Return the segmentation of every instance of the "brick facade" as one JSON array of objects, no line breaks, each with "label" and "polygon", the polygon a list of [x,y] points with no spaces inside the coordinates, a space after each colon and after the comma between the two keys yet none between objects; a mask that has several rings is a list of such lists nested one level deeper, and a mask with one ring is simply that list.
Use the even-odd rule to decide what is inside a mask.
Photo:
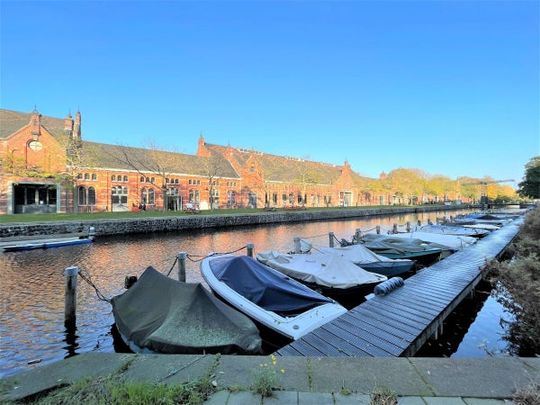
[{"label": "brick facade", "polygon": [[371,185],[378,180],[363,177],[354,172],[348,162],[339,166],[224,146],[209,144],[200,136],[196,155],[190,155],[86,142],[82,138],[82,118],[79,111],[74,118],[70,115],[62,119],[46,117],[35,111],[29,114],[0,109],[0,156],[2,160],[0,167],[0,215],[22,212],[86,212],[138,210],[142,208],[149,210],[171,209],[182,210],[193,207],[208,209],[212,201],[214,207],[224,208],[249,207],[312,207],[393,204],[392,192],[375,193]]}]

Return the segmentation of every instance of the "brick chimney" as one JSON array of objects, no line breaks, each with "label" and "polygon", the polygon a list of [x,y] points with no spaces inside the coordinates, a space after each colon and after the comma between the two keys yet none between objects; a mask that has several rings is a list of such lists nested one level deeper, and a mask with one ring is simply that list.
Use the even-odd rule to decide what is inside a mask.
[{"label": "brick chimney", "polygon": [[41,115],[37,110],[35,107],[32,113],[30,123],[32,136],[34,140],[37,140],[41,134]]},{"label": "brick chimney", "polygon": [[205,140],[201,132],[198,142],[197,156],[201,156],[208,157],[210,156],[210,152],[208,150],[205,145],[206,145]]},{"label": "brick chimney", "polygon": [[77,111],[74,122],[72,137],[75,140],[80,141],[81,139],[81,115],[80,111]]},{"label": "brick chimney", "polygon": [[73,119],[70,113],[68,113],[64,120],[64,132],[67,136],[71,137],[73,132],[73,128],[74,124]]}]

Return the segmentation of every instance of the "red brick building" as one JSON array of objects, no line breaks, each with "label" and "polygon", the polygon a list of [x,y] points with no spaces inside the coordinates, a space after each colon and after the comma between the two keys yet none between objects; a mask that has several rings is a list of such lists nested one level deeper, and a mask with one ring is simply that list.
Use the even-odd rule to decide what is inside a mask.
[{"label": "red brick building", "polygon": [[26,113],[0,109],[0,214],[43,212],[71,212],[122,211],[143,209],[158,209],[181,210],[197,206],[201,209],[216,208],[305,206],[309,207],[375,205],[393,203],[391,190],[381,191],[378,180],[363,177],[353,171],[347,162],[340,166],[289,157],[272,155],[252,150],[209,144],[200,136],[196,155],[89,142],[82,139],[82,119],[79,111],[74,118],[70,115],[62,119],[44,116],[37,111]]}]

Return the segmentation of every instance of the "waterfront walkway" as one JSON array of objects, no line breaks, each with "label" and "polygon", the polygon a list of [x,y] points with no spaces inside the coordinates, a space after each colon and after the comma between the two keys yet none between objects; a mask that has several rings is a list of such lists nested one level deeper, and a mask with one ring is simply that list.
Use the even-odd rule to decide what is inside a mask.
[{"label": "waterfront walkway", "polygon": [[481,279],[485,263],[497,257],[502,253],[517,234],[523,221],[523,216],[513,221],[474,244],[419,272],[405,281],[405,285],[386,296],[377,296],[354,308],[350,311],[279,350],[277,354],[281,356],[338,356],[361,357],[411,356],[432,336],[442,332],[444,320],[461,302],[467,296],[473,293],[475,287]]},{"label": "waterfront walkway", "polygon": [[[170,384],[178,384],[199,379],[211,371],[217,391],[207,402],[214,405],[265,404],[340,404],[367,403],[368,395],[381,388],[386,388],[399,396],[402,404],[452,404],[487,405],[499,403],[486,399],[499,400],[511,398],[515,390],[535,382],[540,383],[540,358],[534,358],[433,359],[429,358],[324,358],[290,357],[277,358],[275,366],[269,357],[254,356],[150,355],[107,353],[86,353],[1,380],[2,400],[19,400],[58,388],[82,379],[117,375],[124,381]],[[264,362],[276,372],[281,391],[275,391],[275,397],[263,399],[250,390],[257,378],[257,373]]]}]

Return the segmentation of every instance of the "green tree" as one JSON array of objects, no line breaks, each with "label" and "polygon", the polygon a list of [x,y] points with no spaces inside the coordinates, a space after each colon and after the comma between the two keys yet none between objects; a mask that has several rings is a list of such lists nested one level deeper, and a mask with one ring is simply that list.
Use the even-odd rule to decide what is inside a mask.
[{"label": "green tree", "polygon": [[527,197],[531,198],[536,199],[540,198],[540,156],[532,157],[525,167],[525,175],[523,181],[519,183],[518,194],[523,197]]}]

